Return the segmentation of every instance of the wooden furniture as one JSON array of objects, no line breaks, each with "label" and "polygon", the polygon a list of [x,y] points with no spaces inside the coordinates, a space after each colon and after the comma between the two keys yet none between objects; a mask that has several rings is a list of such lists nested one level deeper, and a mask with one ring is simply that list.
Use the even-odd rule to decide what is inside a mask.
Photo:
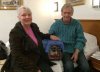
[{"label": "wooden furniture", "polygon": [[96,59],[97,58],[90,57],[91,63],[93,70],[93,72],[100,72],[100,60]]},{"label": "wooden furniture", "polygon": [[97,41],[100,49],[100,20],[90,20],[84,19],[86,20],[81,19],[80,21],[82,25],[84,32],[86,32],[96,36],[97,37]]}]

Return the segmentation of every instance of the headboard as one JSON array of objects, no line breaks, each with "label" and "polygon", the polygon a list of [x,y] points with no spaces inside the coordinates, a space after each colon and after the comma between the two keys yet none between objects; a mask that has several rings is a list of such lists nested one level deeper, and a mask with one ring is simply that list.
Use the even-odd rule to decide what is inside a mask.
[{"label": "headboard", "polygon": [[97,41],[100,49],[100,20],[80,20],[81,23],[84,31],[85,32],[95,35],[97,37]]}]

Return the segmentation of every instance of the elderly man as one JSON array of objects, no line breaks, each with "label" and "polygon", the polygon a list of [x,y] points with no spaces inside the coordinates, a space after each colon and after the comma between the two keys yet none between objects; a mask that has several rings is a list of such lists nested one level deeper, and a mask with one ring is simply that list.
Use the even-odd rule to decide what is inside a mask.
[{"label": "elderly man", "polygon": [[86,40],[84,36],[82,27],[79,21],[73,18],[72,17],[74,10],[71,4],[64,4],[64,5],[61,10],[61,12],[62,18],[55,21],[52,25],[49,31],[49,33],[55,35],[59,37],[60,39],[64,44],[64,50],[63,57],[62,61],[63,61],[64,72],[73,72],[75,71],[74,66],[73,62],[74,63],[78,63],[79,68],[80,72],[90,72],[89,65],[87,61],[83,52],[83,49],[85,45]]}]

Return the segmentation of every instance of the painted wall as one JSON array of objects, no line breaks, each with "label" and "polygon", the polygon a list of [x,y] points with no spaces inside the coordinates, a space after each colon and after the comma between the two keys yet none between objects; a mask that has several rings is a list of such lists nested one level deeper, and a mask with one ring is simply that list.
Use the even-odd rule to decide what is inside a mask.
[{"label": "painted wall", "polygon": [[[63,1],[59,0],[24,0],[24,5],[30,7],[32,11],[33,15],[33,22],[37,23],[39,27],[42,32],[47,33],[49,28],[50,28],[51,25],[54,21],[54,19],[59,18],[61,18],[60,13],[60,9],[64,2],[64,0]],[[17,11],[15,10],[0,10],[0,40],[4,40],[2,41],[7,42],[9,38],[9,34],[10,30],[14,27],[15,23],[18,21],[17,16]],[[84,5],[79,6],[75,6],[74,9],[75,9],[73,17],[79,19],[99,19],[100,21],[100,9],[93,9],[91,6],[91,1],[93,0],[86,0],[86,4]],[[59,10],[58,12],[54,12],[54,10],[52,6],[54,5],[52,4],[56,1],[58,1],[59,5]]]}]

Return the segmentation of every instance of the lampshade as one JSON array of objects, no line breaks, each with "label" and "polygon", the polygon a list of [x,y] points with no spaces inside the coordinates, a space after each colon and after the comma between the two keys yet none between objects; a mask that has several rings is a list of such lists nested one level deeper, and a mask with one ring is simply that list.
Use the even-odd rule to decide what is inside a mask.
[{"label": "lampshade", "polygon": [[92,7],[95,8],[100,8],[100,0],[92,0]]}]

